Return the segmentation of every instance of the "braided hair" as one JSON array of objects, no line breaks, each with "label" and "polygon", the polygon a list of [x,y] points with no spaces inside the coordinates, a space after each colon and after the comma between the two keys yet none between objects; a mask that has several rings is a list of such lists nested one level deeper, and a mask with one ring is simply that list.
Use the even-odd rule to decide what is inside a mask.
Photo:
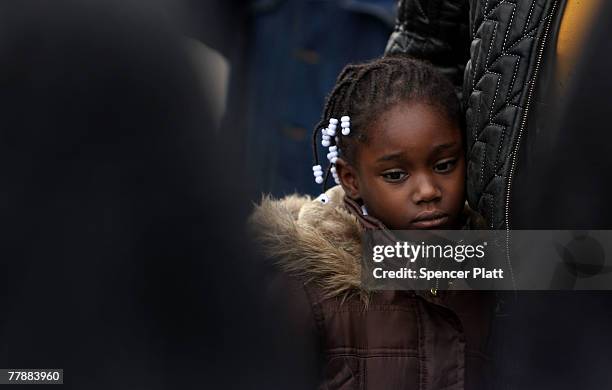
[{"label": "braided hair", "polygon": [[[330,119],[350,115],[350,135],[343,135],[339,132],[329,140],[331,144],[341,151],[343,159],[351,164],[355,163],[355,151],[358,143],[368,143],[368,131],[379,119],[381,115],[397,104],[415,101],[429,104],[440,110],[449,119],[463,128],[463,122],[459,100],[454,87],[446,77],[428,63],[402,55],[391,55],[360,64],[351,64],[345,67],[337,78],[335,86],[327,98],[322,115],[313,132],[314,165],[320,167],[317,144],[320,135],[325,134],[325,127]],[[323,189],[325,190],[330,172],[335,173],[335,165],[331,163],[324,174]]]}]

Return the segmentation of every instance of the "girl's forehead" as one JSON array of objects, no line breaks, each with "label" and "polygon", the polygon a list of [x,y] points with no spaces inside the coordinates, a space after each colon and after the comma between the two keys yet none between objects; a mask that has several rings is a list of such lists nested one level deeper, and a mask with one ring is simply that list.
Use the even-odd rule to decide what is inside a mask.
[{"label": "girl's forehead", "polygon": [[417,103],[400,103],[383,113],[379,119],[368,131],[368,141],[366,147],[373,149],[388,149],[421,147],[441,143],[445,143],[462,138],[458,123],[454,123],[437,107],[429,104]]}]

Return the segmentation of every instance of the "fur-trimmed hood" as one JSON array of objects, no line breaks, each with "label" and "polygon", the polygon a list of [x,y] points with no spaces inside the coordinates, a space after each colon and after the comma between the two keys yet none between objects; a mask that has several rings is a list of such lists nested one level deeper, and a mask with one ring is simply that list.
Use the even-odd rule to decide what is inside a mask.
[{"label": "fur-trimmed hood", "polygon": [[[314,199],[309,196],[292,195],[276,201],[268,196],[263,198],[261,204],[256,207],[249,224],[253,235],[266,256],[274,260],[282,270],[307,282],[314,282],[321,288],[325,297],[340,296],[345,298],[352,293],[357,293],[367,302],[368,292],[361,287],[362,236],[363,228],[356,217],[347,210],[344,203],[344,192],[341,186],[335,186],[326,192],[328,203],[321,202],[321,197]],[[482,217],[470,209],[466,204],[462,215],[466,228],[477,229],[487,229]]]},{"label": "fur-trimmed hood", "polygon": [[363,230],[356,217],[349,213],[343,204],[344,191],[339,185],[326,191],[328,202],[324,203],[318,198],[314,199],[308,196],[293,195],[277,200],[265,196],[250,218],[250,228],[258,243],[263,249],[265,255],[275,260],[282,270],[307,282],[314,282],[322,289],[325,296],[345,296],[352,292],[366,293],[361,288],[361,237]]}]

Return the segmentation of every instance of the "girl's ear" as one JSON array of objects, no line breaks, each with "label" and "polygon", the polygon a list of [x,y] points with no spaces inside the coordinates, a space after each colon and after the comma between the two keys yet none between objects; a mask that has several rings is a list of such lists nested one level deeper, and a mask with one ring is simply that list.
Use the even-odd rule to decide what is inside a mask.
[{"label": "girl's ear", "polygon": [[355,168],[339,157],[336,161],[336,170],[342,186],[344,190],[346,195],[351,199],[356,200],[360,199],[360,195],[358,177]]}]

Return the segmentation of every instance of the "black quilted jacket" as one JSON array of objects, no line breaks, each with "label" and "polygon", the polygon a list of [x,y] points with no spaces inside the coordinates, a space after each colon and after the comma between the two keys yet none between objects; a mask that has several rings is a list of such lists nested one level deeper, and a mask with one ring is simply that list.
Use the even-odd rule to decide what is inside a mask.
[{"label": "black quilted jacket", "polygon": [[538,80],[542,73],[544,49],[555,39],[557,29],[554,21],[563,5],[561,0],[400,0],[396,27],[386,49],[387,53],[400,52],[428,60],[438,67],[458,85],[463,84],[463,98],[466,111],[467,135],[467,196],[470,206],[482,214],[491,228],[500,229],[509,228],[511,222],[513,181],[517,168],[519,152],[527,132],[529,111],[532,107]]}]

